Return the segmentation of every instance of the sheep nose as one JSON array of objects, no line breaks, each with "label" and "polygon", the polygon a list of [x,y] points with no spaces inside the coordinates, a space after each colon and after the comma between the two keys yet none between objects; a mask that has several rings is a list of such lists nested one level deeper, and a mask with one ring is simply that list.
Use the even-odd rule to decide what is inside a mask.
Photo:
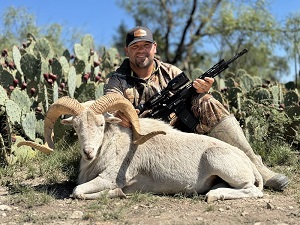
[{"label": "sheep nose", "polygon": [[91,148],[85,148],[83,151],[84,155],[88,158],[91,158],[91,156],[90,156],[93,151],[93,149]]}]

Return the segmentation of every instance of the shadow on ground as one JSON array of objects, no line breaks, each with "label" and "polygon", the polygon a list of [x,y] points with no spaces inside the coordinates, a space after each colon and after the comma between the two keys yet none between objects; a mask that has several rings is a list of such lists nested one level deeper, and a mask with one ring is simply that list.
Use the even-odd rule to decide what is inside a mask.
[{"label": "shadow on ground", "polygon": [[63,199],[70,198],[70,196],[72,193],[72,192],[76,185],[76,183],[71,181],[67,181],[60,183],[48,184],[44,184],[38,185],[33,187],[35,191],[47,193],[52,195],[54,198],[59,199]]}]

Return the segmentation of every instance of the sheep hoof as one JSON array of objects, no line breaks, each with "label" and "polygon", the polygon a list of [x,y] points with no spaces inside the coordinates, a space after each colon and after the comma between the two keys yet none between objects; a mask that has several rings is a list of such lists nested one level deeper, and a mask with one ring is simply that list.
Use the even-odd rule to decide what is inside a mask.
[{"label": "sheep hoof", "polygon": [[267,182],[263,185],[266,187],[270,189],[272,189],[276,191],[282,191],[288,186],[289,182],[289,180],[285,175],[281,174],[277,174],[273,176],[273,177],[266,181]]},{"label": "sheep hoof", "polygon": [[113,190],[110,191],[113,193],[110,193],[110,197],[118,197],[122,199],[123,199],[127,198],[126,193],[125,195],[121,188],[117,188]]},{"label": "sheep hoof", "polygon": [[215,196],[210,195],[206,195],[205,197],[205,201],[208,203],[211,203],[218,200],[219,199]]},{"label": "sheep hoof", "polygon": [[82,199],[82,200],[86,199],[84,194],[71,194],[70,197],[76,199]]},{"label": "sheep hoof", "polygon": [[218,191],[214,190],[212,190],[208,192],[205,196],[205,200],[207,203],[211,203],[220,199],[221,199],[221,197]]}]

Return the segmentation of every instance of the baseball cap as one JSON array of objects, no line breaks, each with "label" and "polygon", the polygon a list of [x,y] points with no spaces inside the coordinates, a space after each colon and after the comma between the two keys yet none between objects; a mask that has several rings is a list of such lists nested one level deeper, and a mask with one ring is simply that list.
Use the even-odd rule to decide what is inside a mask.
[{"label": "baseball cap", "polygon": [[153,37],[152,33],[149,28],[141,26],[137,26],[129,30],[126,36],[126,47],[127,47],[137,42],[142,41],[148,41],[154,43]]}]

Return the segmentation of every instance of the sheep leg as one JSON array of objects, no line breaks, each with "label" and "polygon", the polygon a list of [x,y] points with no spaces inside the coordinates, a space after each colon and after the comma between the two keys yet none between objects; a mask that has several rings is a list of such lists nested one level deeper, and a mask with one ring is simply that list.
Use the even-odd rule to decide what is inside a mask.
[{"label": "sheep leg", "polygon": [[205,199],[208,203],[219,200],[227,200],[244,198],[248,198],[263,197],[263,194],[261,190],[254,185],[250,185],[249,187],[241,189],[225,188],[219,188],[212,190],[211,190],[206,194]]},{"label": "sheep leg", "polygon": [[114,197],[115,196],[124,196],[125,195],[120,188],[118,188],[116,184],[113,182],[109,180],[104,179],[99,176],[88,182],[79,185],[74,188],[72,195],[72,197],[82,199],[89,199],[96,198],[100,196],[104,193],[107,193],[109,197],[110,196]]},{"label": "sheep leg", "polygon": [[208,173],[217,176],[229,185],[229,187],[221,186],[214,186],[209,189],[211,189],[206,195],[206,202],[212,202],[218,200],[235,199],[253,197],[262,197],[263,195],[262,191],[263,187],[262,186],[263,182],[262,177],[255,166],[243,152],[241,151],[232,150],[231,148],[226,148],[214,147],[206,150],[203,155],[202,160],[202,165],[206,168]]},{"label": "sheep leg", "polygon": [[90,200],[97,199],[103,196],[105,196],[109,198],[127,198],[127,197],[123,192],[121,188],[115,188],[117,189],[109,190],[105,190],[89,194],[85,194],[77,195],[76,198],[81,199]]}]

